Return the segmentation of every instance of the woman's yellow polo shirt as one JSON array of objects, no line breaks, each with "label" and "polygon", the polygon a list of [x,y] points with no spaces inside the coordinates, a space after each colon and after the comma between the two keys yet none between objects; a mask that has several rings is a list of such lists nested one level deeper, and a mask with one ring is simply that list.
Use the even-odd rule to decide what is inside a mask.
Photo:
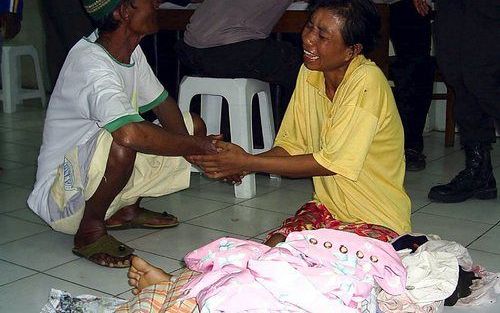
[{"label": "woman's yellow polo shirt", "polygon": [[357,56],[351,63],[331,102],[326,96],[324,76],[322,72],[310,71],[303,65],[298,76],[296,87],[275,142],[275,146],[280,146],[292,155],[311,154],[320,165],[337,174],[330,176],[314,177],[315,200],[326,205],[334,217],[345,222],[363,222],[385,226],[401,234],[411,230],[410,219],[411,207],[410,200],[403,187],[405,171],[404,150],[404,135],[402,125],[391,89],[384,75],[374,63],[362,56]]}]

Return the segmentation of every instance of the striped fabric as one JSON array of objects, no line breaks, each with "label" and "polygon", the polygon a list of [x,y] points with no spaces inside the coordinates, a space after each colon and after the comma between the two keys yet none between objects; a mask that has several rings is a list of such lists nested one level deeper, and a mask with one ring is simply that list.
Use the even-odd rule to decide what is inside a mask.
[{"label": "striped fabric", "polygon": [[179,300],[179,298],[182,294],[181,291],[182,287],[199,274],[186,268],[174,282],[165,282],[150,286],[142,290],[138,295],[128,302],[117,309],[116,313],[161,313],[165,312],[174,313],[198,313],[199,311],[195,299]]}]

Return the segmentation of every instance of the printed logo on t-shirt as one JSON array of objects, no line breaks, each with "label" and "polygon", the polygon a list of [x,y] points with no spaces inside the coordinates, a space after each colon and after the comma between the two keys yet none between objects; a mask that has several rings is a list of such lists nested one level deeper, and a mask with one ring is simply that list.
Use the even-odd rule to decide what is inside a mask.
[{"label": "printed logo on t-shirt", "polygon": [[67,191],[74,190],[74,172],[72,163],[66,158],[65,157],[63,165],[64,177],[64,189]]}]

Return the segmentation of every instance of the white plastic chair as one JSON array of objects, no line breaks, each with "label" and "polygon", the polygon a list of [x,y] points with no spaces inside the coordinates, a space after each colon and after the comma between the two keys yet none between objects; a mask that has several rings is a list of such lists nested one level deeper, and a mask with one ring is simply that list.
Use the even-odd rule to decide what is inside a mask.
[{"label": "white plastic chair", "polygon": [[[37,51],[32,45],[13,46],[5,45],[2,48],[1,72],[2,82],[2,89],[0,94],[0,98],[3,102],[3,111],[6,113],[12,113],[16,111],[16,106],[26,99],[40,98],[41,100],[42,107],[44,107],[46,103],[46,98],[40,64]],[[37,83],[37,89],[25,89],[21,87],[21,65],[20,58],[25,55],[31,57],[34,65]]]}]

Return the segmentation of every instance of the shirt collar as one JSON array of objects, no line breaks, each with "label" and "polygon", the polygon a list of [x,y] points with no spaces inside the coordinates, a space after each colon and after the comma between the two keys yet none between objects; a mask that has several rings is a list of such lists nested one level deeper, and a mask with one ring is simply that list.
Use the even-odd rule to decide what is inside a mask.
[{"label": "shirt collar", "polygon": [[[325,94],[325,80],[323,72],[319,71],[314,71],[308,70],[308,74],[306,79],[307,83],[316,89],[322,94]],[[371,62],[362,55],[358,55],[351,61],[344,76],[340,85],[349,78],[356,69],[360,66],[366,63]]]}]

